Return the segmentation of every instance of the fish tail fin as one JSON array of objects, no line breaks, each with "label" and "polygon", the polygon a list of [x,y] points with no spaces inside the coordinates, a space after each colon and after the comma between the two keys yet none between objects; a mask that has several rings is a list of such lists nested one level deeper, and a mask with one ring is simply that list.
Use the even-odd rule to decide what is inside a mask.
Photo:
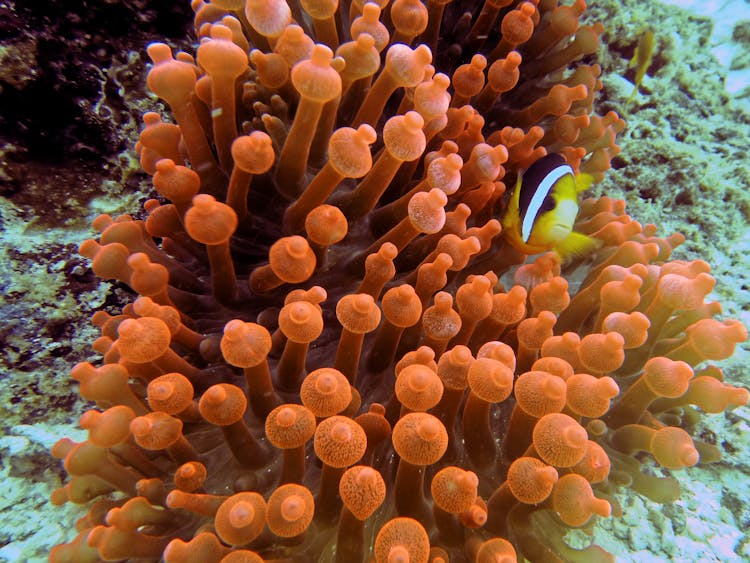
[{"label": "fish tail fin", "polygon": [[582,258],[587,256],[592,253],[600,247],[602,243],[597,239],[593,238],[581,233],[573,231],[564,239],[554,249],[564,262],[573,258]]}]

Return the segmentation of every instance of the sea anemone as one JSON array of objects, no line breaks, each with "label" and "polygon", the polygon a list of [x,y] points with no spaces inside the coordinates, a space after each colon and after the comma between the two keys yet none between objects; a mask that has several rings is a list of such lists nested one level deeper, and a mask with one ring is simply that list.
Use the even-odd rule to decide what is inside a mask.
[{"label": "sea anemone", "polygon": [[583,200],[574,230],[598,240],[597,252],[564,263],[554,251],[527,258],[506,241],[499,220],[520,173],[549,152],[560,154],[576,172],[600,180],[619,150],[614,140],[625,124],[613,111],[601,117],[592,112],[601,69],[587,60],[597,51],[602,25],[578,26],[585,2],[456,2],[397,0],[391,4],[264,0],[193,2],[199,46],[195,57],[151,43],[148,87],[168,104],[175,122],[149,112],[136,150],[160,197],[145,203],[146,218],[99,216],[94,224],[101,236],[80,246],[99,278],[120,280],[140,296],[117,315],[97,314],[99,365],[80,363],[71,371],[83,397],[98,404],[80,419],[90,438],[78,444],[64,438],[53,447],[72,479],[53,494],[53,502],[93,503],[74,540],[53,548],[51,561],[145,560],[188,561],[412,561],[610,560],[597,545],[576,550],[565,542],[565,533],[621,511],[613,492],[627,486],[661,503],[679,495],[677,480],[641,471],[646,459],[672,470],[718,459],[719,451],[686,431],[701,411],[718,412],[748,402],[747,390],[728,385],[712,362],[726,358],[748,334],[739,322],[715,320],[719,307],[704,301],[715,285],[705,261],[669,261],[682,235],[657,236],[655,225],[643,226],[626,215],[624,202],[606,198]]}]

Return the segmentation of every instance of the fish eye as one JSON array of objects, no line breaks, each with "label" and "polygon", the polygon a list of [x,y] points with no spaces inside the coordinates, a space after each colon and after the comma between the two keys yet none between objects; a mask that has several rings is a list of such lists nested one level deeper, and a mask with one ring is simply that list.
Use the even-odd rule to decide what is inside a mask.
[{"label": "fish eye", "polygon": [[542,204],[539,210],[539,214],[545,213],[551,211],[555,208],[555,201],[551,195],[547,195],[544,199]]}]

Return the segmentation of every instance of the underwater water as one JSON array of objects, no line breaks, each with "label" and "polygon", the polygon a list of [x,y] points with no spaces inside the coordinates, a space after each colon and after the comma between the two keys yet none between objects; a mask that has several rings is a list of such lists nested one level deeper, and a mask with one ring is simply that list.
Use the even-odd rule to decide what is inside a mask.
[{"label": "underwater water", "polygon": [[[0,75],[0,155],[0,223],[5,258],[0,266],[2,288],[2,433],[0,437],[0,561],[43,561],[52,546],[73,540],[75,523],[87,510],[71,503],[56,507],[49,502],[50,493],[67,482],[66,472],[48,450],[63,436],[79,442],[87,437],[76,421],[90,405],[81,399],[68,371],[77,362],[94,360],[91,344],[100,334],[88,319],[96,310],[116,311],[135,297],[124,284],[99,281],[91,272],[89,260],[77,254],[77,244],[95,234],[89,224],[100,213],[137,213],[153,191],[132,150],[141,127],[137,115],[160,108],[156,97],[145,97],[143,81],[150,64],[143,47],[149,42],[167,39],[172,45],[194,53],[187,30],[191,28],[189,8],[173,14],[163,6],[144,6],[140,20],[137,8],[117,1],[105,10],[69,15],[64,8],[41,4],[22,6],[10,2],[0,8],[3,71]],[[750,327],[750,269],[749,265],[750,167],[747,156],[750,121],[750,8],[746,2],[600,2],[591,0],[584,20],[605,25],[596,61],[602,68],[602,86],[593,105],[600,115],[615,110],[628,124],[616,138],[621,151],[590,195],[626,200],[628,215],[643,224],[655,223],[661,236],[680,231],[687,239],[672,258],[707,261],[717,282],[708,300],[722,302],[721,318],[733,318]],[[592,540],[622,561],[741,561],[750,559],[747,532],[750,513],[745,492],[750,474],[750,410],[743,406],[701,418],[689,432],[721,450],[722,461],[673,471],[648,466],[650,471],[672,475],[681,483],[681,499],[663,506],[625,488],[614,495],[624,514],[596,520]],[[727,382],[750,388],[748,343],[744,342],[721,364]],[[654,32],[655,46],[643,80],[631,101],[635,71],[627,66],[647,28]],[[566,538],[573,547],[592,541],[585,531],[573,531]]]}]

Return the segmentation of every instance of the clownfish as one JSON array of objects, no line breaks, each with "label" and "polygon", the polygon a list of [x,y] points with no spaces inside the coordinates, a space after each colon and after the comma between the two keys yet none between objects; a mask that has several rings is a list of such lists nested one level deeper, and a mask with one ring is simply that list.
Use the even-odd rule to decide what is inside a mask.
[{"label": "clownfish", "polygon": [[598,240],[572,230],[579,208],[577,195],[587,189],[594,180],[591,176],[583,173],[575,175],[573,170],[559,154],[551,153],[538,160],[520,174],[502,222],[506,238],[515,249],[524,254],[531,255],[555,250],[562,259],[589,254],[599,246]]}]

